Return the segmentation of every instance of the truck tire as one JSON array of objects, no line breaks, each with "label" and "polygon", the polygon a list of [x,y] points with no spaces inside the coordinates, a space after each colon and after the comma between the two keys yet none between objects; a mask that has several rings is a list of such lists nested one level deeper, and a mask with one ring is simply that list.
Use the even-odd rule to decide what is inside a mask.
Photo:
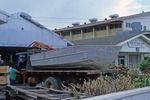
[{"label": "truck tire", "polygon": [[27,81],[30,87],[31,86],[36,86],[37,82],[36,78],[32,76],[30,77],[29,77]]},{"label": "truck tire", "polygon": [[61,81],[60,83],[59,79],[53,77],[49,77],[45,80],[44,85],[45,87],[49,88],[56,89],[60,90],[61,88]]}]

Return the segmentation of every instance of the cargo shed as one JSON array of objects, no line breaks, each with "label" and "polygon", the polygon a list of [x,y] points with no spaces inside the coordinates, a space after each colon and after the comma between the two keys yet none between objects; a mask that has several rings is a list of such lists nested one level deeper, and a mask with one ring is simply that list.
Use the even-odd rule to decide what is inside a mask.
[{"label": "cargo shed", "polygon": [[8,14],[3,11],[0,11],[0,54],[2,55],[2,59],[6,62],[13,62],[16,58],[15,53],[19,52],[23,52],[27,50],[29,48],[31,48],[31,44],[34,42],[40,42],[46,44],[51,45],[56,48],[63,48],[68,46],[69,45],[73,45],[72,43],[66,40],[62,37],[53,32],[39,23],[33,20],[31,16],[23,12],[19,13],[12,14]]}]

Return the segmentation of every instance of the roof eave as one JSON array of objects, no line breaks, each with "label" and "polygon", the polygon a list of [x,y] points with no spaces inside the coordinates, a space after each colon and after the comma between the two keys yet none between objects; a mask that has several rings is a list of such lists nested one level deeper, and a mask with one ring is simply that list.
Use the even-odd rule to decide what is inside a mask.
[{"label": "roof eave", "polygon": [[118,21],[123,21],[123,20],[122,16],[121,18],[112,19],[105,21],[101,21],[93,23],[83,24],[79,26],[76,26],[65,28],[53,30],[55,32],[65,31],[70,30],[84,28],[93,26],[106,24]]},{"label": "roof eave", "polygon": [[142,36],[143,37],[150,42],[150,39],[146,39],[145,37],[147,37],[142,34],[138,34],[140,35],[137,35],[133,37],[121,42],[115,45],[120,46],[121,46],[130,41]]}]

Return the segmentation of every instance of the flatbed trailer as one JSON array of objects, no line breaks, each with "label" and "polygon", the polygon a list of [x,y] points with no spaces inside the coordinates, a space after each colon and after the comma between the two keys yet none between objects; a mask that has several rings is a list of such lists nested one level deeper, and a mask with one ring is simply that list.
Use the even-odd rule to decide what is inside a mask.
[{"label": "flatbed trailer", "polygon": [[45,88],[41,87],[35,87],[19,85],[17,86],[8,85],[6,88],[6,99],[9,100],[72,100],[76,98],[70,95],[72,94],[67,91],[63,91],[52,89]]},{"label": "flatbed trailer", "polygon": [[46,87],[50,87],[56,89],[61,89],[61,85],[63,84],[64,85],[68,85],[66,84],[78,82],[79,83],[83,83],[84,80],[91,79],[96,79],[102,72],[99,70],[65,70],[67,69],[63,70],[53,70],[55,69],[51,70],[29,70],[23,69],[25,70],[21,70],[23,71],[21,72],[25,74],[22,74],[23,84],[29,84],[33,86],[35,86],[35,85],[40,83],[41,84],[42,82],[42,86]]},{"label": "flatbed trailer", "polygon": [[27,84],[32,86],[36,86],[38,84],[39,86],[39,84],[44,87],[48,87],[48,88],[50,87],[56,89],[60,89],[61,91],[62,85],[68,86],[66,85],[69,85],[71,83],[77,84],[81,84],[86,80],[93,79],[91,80],[95,79],[101,75],[107,73],[113,73],[117,71],[115,70],[111,70],[113,69],[103,71],[97,70],[87,70],[83,69],[81,70],[77,69],[72,70],[68,69],[69,70],[64,69],[60,70],[56,69],[58,70],[50,69],[52,70],[37,70],[23,69],[22,72],[23,73],[21,79],[23,84]]}]

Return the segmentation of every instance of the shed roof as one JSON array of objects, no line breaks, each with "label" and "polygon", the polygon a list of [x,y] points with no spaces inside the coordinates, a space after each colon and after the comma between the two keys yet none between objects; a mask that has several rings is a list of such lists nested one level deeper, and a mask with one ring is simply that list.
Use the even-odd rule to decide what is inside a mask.
[{"label": "shed roof", "polygon": [[57,34],[53,32],[44,26],[37,22],[32,19],[31,16],[25,13],[17,13],[10,15],[8,19],[7,23],[0,25],[0,47],[28,47],[34,42],[41,42],[47,44],[52,45],[57,48],[67,47],[68,44],[72,44],[71,42],[66,40]]}]

